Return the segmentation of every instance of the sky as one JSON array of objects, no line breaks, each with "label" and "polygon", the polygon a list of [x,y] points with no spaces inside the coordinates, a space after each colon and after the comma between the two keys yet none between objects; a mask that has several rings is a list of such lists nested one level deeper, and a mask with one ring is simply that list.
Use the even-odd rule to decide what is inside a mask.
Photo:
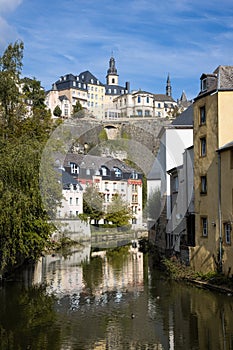
[{"label": "sky", "polygon": [[198,94],[200,86],[200,77],[202,73],[211,73],[220,65],[233,65],[233,0],[81,0],[0,0],[0,57],[10,43],[20,40],[24,41],[24,55],[22,76],[33,77],[41,81],[42,86],[47,90],[51,89],[53,83],[63,75],[70,73],[77,75],[83,71],[88,70],[102,82],[106,84],[106,75],[111,55],[115,57],[119,78],[119,84],[123,86],[129,80],[132,91],[140,89],[154,93],[165,93],[166,80],[169,73],[172,87],[172,95],[175,100],[185,91],[188,99],[192,99]]}]

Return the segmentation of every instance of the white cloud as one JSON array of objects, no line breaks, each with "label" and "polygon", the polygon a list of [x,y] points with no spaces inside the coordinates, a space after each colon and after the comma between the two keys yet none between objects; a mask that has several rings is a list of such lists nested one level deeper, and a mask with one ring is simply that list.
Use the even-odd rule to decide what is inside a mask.
[{"label": "white cloud", "polygon": [[22,0],[0,0],[1,15],[0,18],[0,51],[2,51],[6,47],[9,42],[13,41],[18,37],[16,29],[3,17],[3,14],[6,15],[10,12],[14,11],[22,2]]},{"label": "white cloud", "polygon": [[10,11],[14,11],[22,2],[22,0],[0,0],[0,4],[1,12],[4,13],[8,13]]}]

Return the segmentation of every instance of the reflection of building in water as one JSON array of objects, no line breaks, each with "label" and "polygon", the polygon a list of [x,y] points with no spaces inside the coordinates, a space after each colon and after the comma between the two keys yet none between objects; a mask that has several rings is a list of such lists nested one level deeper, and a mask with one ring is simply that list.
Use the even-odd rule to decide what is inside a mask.
[{"label": "reflection of building in water", "polygon": [[38,263],[35,269],[34,278],[34,283],[43,283],[48,285],[47,290],[52,293],[59,294],[71,294],[81,292],[84,286],[83,281],[83,273],[82,262],[89,260],[91,246],[84,246],[78,250],[73,250],[71,254],[66,257],[66,258],[59,254],[53,255],[48,255],[42,258]]},{"label": "reflection of building in water", "polygon": [[94,296],[96,301],[106,292],[116,292],[115,299],[119,302],[122,296],[122,292],[138,292],[143,291],[143,254],[137,251],[129,253],[119,257],[109,255],[105,252],[103,253],[93,254],[92,258],[90,261],[90,246],[86,246],[81,250],[75,250],[65,258],[59,254],[53,255],[47,255],[40,260],[35,269],[34,276],[34,283],[41,283],[46,284],[48,293],[54,293],[58,296],[81,294],[85,297]]},{"label": "reflection of building in water", "polygon": [[113,264],[111,263],[111,259],[106,255],[104,255],[102,268],[103,274],[102,284],[98,285],[95,289],[95,293],[100,294],[106,291],[118,290],[132,292],[143,291],[143,253],[139,252],[128,254],[126,258],[122,260],[120,268],[116,263],[113,257]]}]

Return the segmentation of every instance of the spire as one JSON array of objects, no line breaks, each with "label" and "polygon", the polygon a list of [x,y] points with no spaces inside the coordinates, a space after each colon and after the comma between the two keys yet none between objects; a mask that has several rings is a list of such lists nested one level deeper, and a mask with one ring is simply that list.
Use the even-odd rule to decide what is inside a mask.
[{"label": "spire", "polygon": [[109,64],[109,68],[107,72],[107,74],[112,74],[116,75],[117,74],[117,70],[115,66],[115,58],[114,60],[113,55],[110,59]]},{"label": "spire", "polygon": [[172,90],[170,78],[169,72],[168,74],[166,88],[166,95],[168,96],[172,96]]},{"label": "spire", "polygon": [[113,56],[114,55],[112,55],[109,61],[109,69],[107,70],[107,74],[106,78],[107,82],[107,85],[118,85],[118,77],[117,70],[115,64],[115,60]]}]

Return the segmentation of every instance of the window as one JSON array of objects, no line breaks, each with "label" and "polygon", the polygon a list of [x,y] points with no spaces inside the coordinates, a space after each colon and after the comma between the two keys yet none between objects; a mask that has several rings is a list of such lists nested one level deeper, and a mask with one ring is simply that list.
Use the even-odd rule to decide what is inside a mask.
[{"label": "window", "polygon": [[137,110],[137,114],[138,116],[142,116],[142,110]]},{"label": "window", "polygon": [[175,176],[173,179],[173,192],[178,192],[179,186],[178,176]]},{"label": "window", "polygon": [[108,182],[105,182],[105,191],[109,191],[108,186]]},{"label": "window", "polygon": [[76,86],[76,82],[74,80],[73,82],[73,86],[75,87]]},{"label": "window", "polygon": [[116,191],[117,189],[117,183],[115,181],[113,184],[113,191]]},{"label": "window", "polygon": [[115,79],[113,77],[112,79],[112,84],[116,83],[115,82]]},{"label": "window", "polygon": [[206,156],[207,147],[206,146],[206,137],[202,137],[200,140],[200,156],[202,157]]},{"label": "window", "polygon": [[150,115],[150,111],[149,110],[145,110],[145,116],[149,116]]},{"label": "window", "polygon": [[72,205],[72,197],[70,197],[69,202],[70,205]]},{"label": "window", "polygon": [[90,175],[90,169],[87,168],[86,171],[86,175]]},{"label": "window", "polygon": [[102,172],[102,176],[107,176],[107,169],[105,167],[101,167]]},{"label": "window", "polygon": [[138,203],[138,196],[134,194],[132,196],[132,203]]},{"label": "window", "polygon": [[138,175],[134,170],[131,175],[131,178],[134,179],[138,179]]},{"label": "window", "polygon": [[120,178],[118,177],[122,177],[122,173],[120,169],[119,168],[115,168],[114,166],[115,176],[115,177]]},{"label": "window", "polygon": [[225,240],[226,244],[231,244],[231,225],[230,223],[226,223],[224,224],[224,228]]},{"label": "window", "polygon": [[158,108],[161,108],[161,104],[159,102],[158,104]]},{"label": "window", "polygon": [[200,125],[206,124],[206,115],[205,106],[201,106],[203,107],[200,107]]},{"label": "window", "polygon": [[202,236],[206,237],[207,235],[208,237],[208,224],[207,219],[206,217],[202,217],[201,220],[201,228]]},{"label": "window", "polygon": [[136,184],[132,184],[132,192],[137,192],[138,190],[138,185]]},{"label": "window", "polygon": [[137,101],[139,103],[141,103],[141,96],[138,96]]},{"label": "window", "polygon": [[77,164],[73,163],[71,163],[71,174],[79,174],[79,168]]},{"label": "window", "polygon": [[149,96],[147,96],[146,99],[146,103],[149,103]]},{"label": "window", "polygon": [[207,90],[207,78],[206,78],[202,80],[201,81],[201,91],[203,91]]},{"label": "window", "polygon": [[201,194],[206,194],[207,192],[207,177],[205,176],[201,176]]},{"label": "window", "polygon": [[77,196],[76,201],[76,205],[79,205],[79,198]]}]

